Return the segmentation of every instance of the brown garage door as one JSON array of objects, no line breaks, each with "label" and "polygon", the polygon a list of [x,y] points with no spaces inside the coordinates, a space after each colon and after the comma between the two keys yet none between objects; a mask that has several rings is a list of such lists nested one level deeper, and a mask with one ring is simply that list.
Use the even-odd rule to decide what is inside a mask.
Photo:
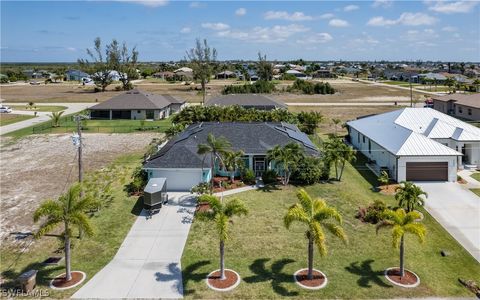
[{"label": "brown garage door", "polygon": [[448,181],[448,162],[406,162],[406,181]]}]

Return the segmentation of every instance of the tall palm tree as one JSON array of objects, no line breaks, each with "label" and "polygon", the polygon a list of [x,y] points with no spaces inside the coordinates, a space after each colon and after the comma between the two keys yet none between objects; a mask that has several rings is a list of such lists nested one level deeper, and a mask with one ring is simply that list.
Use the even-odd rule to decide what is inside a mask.
[{"label": "tall palm tree", "polygon": [[52,127],[57,127],[61,126],[59,124],[61,117],[64,112],[65,111],[62,111],[58,112],[51,112],[51,114],[47,116],[52,120]]},{"label": "tall palm tree", "polygon": [[238,151],[229,151],[225,153],[224,158],[224,163],[226,168],[230,173],[230,179],[233,184],[234,180],[235,172],[241,168],[244,164],[243,158],[244,154],[244,152],[240,150]]},{"label": "tall palm tree", "polygon": [[342,176],[345,168],[346,162],[351,162],[356,160],[356,151],[350,146],[349,146],[342,142],[339,151],[340,168],[340,172],[338,177],[337,180],[341,181]]},{"label": "tall palm tree", "polygon": [[198,144],[197,153],[201,155],[205,155],[205,159],[210,154],[210,162],[211,172],[212,172],[210,181],[211,189],[213,189],[213,182],[215,163],[216,159],[222,161],[221,155],[222,155],[229,151],[231,147],[231,143],[227,139],[223,137],[216,138],[211,132],[207,137],[207,142],[204,144]]},{"label": "tall palm tree", "polygon": [[202,195],[199,199],[200,202],[207,202],[211,208],[207,211],[200,211],[196,213],[200,221],[212,221],[215,223],[218,235],[220,241],[219,245],[220,257],[220,275],[222,280],[225,279],[225,266],[224,251],[225,243],[229,238],[229,225],[233,216],[238,216],[247,215],[248,210],[243,202],[236,198],[223,202],[219,198],[212,195]]},{"label": "tall palm tree", "polygon": [[424,206],[424,200],[421,196],[429,197],[427,196],[429,195],[418,186],[411,182],[406,181],[402,181],[396,189],[396,193],[395,198],[398,202],[398,206],[404,208],[406,212],[410,212],[414,210],[418,206]]},{"label": "tall palm tree", "polygon": [[304,148],[297,143],[291,142],[282,147],[278,145],[271,149],[267,151],[267,157],[269,160],[273,160],[282,168],[284,173],[282,177],[282,181],[284,185],[288,185],[292,172],[297,168],[299,161],[304,157]]},{"label": "tall palm tree", "polygon": [[46,222],[41,225],[34,237],[39,238],[50,232],[60,225],[63,225],[64,229],[63,235],[65,256],[66,277],[66,281],[71,280],[71,263],[70,254],[71,244],[70,240],[73,234],[72,229],[76,228],[89,236],[93,235],[93,229],[88,217],[84,212],[93,206],[94,199],[90,197],[80,198],[81,186],[78,184],[73,184],[66,193],[62,195],[56,200],[47,200],[41,204],[39,208],[35,211],[33,216],[34,222],[38,222],[41,218],[46,217]]},{"label": "tall palm tree", "polygon": [[395,248],[400,248],[400,275],[402,278],[405,274],[404,261],[404,252],[405,242],[404,237],[407,232],[418,237],[419,241],[423,243],[426,233],[426,229],[423,224],[416,222],[420,217],[419,213],[415,211],[407,212],[404,209],[400,208],[395,211],[389,210],[385,210],[382,215],[383,219],[376,227],[377,234],[380,229],[385,228],[392,228],[392,246]]},{"label": "tall palm tree", "polygon": [[[325,242],[325,237],[324,228],[328,231],[345,242],[347,241],[347,237],[342,227],[340,226],[342,223],[342,217],[335,208],[327,205],[325,201],[319,198],[317,199],[312,199],[310,195],[303,189],[300,189],[297,193],[297,197],[299,202],[290,207],[284,218],[284,225],[288,230],[293,222],[298,222],[307,226],[306,237],[308,240],[308,279],[313,279],[313,258],[314,244],[316,245],[321,256],[327,256],[327,248]],[[340,225],[330,222],[332,219],[340,224]]]}]

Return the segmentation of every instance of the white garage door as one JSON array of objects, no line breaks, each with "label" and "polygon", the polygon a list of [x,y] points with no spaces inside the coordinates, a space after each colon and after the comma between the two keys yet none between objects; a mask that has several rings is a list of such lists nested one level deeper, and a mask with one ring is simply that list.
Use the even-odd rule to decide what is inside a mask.
[{"label": "white garage door", "polygon": [[174,169],[170,170],[156,170],[152,173],[154,177],[162,177],[166,178],[167,186],[167,191],[190,191],[191,188],[201,182],[202,178],[202,170],[200,169],[184,170],[186,169]]}]

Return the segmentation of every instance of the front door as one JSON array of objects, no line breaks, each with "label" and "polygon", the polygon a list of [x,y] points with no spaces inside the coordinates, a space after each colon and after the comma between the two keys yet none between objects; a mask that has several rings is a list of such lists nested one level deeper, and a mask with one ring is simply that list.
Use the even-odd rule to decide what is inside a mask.
[{"label": "front door", "polygon": [[265,170],[265,157],[254,157],[254,168],[255,176],[259,177],[260,176],[262,175]]}]

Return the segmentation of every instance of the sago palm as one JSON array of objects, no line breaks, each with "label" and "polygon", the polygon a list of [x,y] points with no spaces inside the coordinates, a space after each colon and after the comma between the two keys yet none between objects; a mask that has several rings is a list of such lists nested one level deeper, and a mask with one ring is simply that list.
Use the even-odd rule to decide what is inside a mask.
[{"label": "sago palm", "polygon": [[417,236],[420,242],[423,243],[426,235],[426,229],[424,225],[415,221],[420,218],[420,214],[416,211],[406,212],[404,209],[400,208],[395,211],[389,210],[385,210],[382,215],[382,220],[376,227],[377,234],[380,229],[385,228],[392,228],[392,246],[395,248],[400,248],[400,276],[403,277],[405,272],[404,263],[405,240],[404,238],[406,233],[408,233]]},{"label": "sago palm", "polygon": [[207,137],[207,140],[205,144],[198,144],[197,153],[201,155],[205,155],[205,157],[210,154],[210,161],[211,173],[212,171],[210,182],[212,190],[213,188],[213,182],[215,162],[217,159],[221,160],[221,155],[222,155],[229,151],[231,147],[231,143],[227,139],[223,137],[216,138],[213,134],[209,133]]},{"label": "sago palm", "polygon": [[64,112],[65,111],[62,111],[58,112],[51,112],[51,114],[47,116],[52,120],[52,127],[57,127],[61,126],[59,124],[61,117]]},{"label": "sago palm", "polygon": [[424,205],[424,200],[421,196],[429,197],[427,196],[429,195],[418,186],[411,182],[406,181],[402,181],[396,189],[396,193],[395,198],[398,202],[398,206],[404,208],[408,212],[413,211],[416,207]]},{"label": "sago palm", "polygon": [[244,152],[240,150],[238,151],[229,151],[224,154],[224,163],[226,168],[230,173],[230,179],[233,184],[234,180],[235,172],[241,168],[244,164],[243,158],[244,154]]},{"label": "sago palm", "polygon": [[225,268],[224,251],[225,243],[229,238],[229,225],[233,216],[239,216],[248,214],[248,210],[243,202],[236,198],[227,201],[223,201],[212,195],[202,195],[199,199],[200,202],[207,202],[211,208],[207,211],[199,212],[197,214],[199,220],[206,221],[213,221],[217,230],[218,237],[220,241],[219,247],[220,255],[220,278],[225,280]]},{"label": "sago palm", "polygon": [[317,247],[319,252],[322,257],[327,255],[326,239],[324,231],[325,229],[345,242],[347,242],[347,238],[346,234],[341,226],[342,222],[342,217],[334,207],[328,206],[323,199],[313,199],[304,189],[300,189],[297,193],[297,197],[299,202],[290,207],[284,218],[284,223],[286,228],[289,229],[292,223],[297,222],[304,224],[307,228],[305,236],[308,240],[308,278],[310,281],[313,277],[313,263],[314,243]]},{"label": "sago palm", "polygon": [[93,206],[93,198],[89,197],[81,198],[81,187],[78,183],[70,187],[68,191],[56,200],[47,200],[42,203],[39,208],[35,211],[33,217],[35,223],[44,217],[46,217],[45,221],[40,227],[34,237],[39,238],[52,231],[60,225],[63,225],[63,236],[65,256],[66,277],[66,281],[71,280],[71,269],[70,240],[73,234],[73,229],[76,228],[89,236],[93,235],[93,229],[88,217],[84,212]]}]

